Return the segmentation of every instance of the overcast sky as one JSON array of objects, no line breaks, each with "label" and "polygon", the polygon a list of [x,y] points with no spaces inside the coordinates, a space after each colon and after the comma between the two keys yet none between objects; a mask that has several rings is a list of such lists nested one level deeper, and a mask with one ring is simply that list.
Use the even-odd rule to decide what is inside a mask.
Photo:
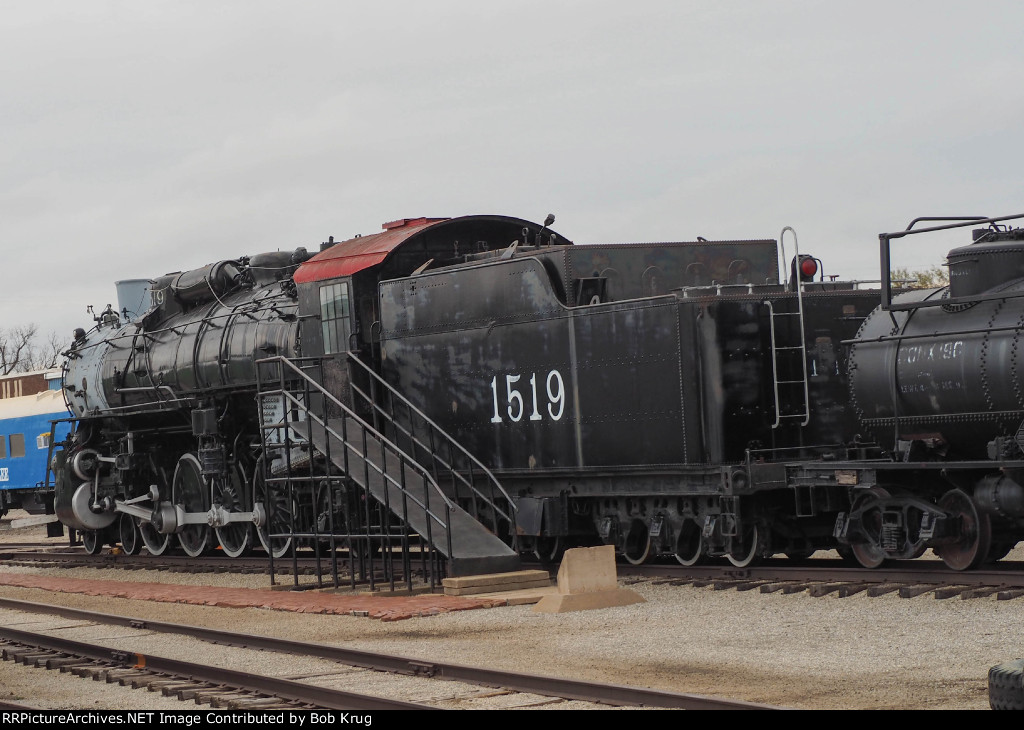
[{"label": "overcast sky", "polygon": [[[538,220],[555,212],[555,229],[578,243],[776,237],[785,225],[796,228],[801,249],[822,257],[827,272],[863,279],[878,277],[878,233],[900,229],[919,215],[1003,215],[1023,212],[1024,84],[1024,2],[727,1],[353,2],[10,0],[0,12],[0,243],[3,253],[0,328],[30,322],[62,334],[91,323],[84,308],[114,301],[114,280],[153,277],[248,253],[316,246],[323,240],[377,232],[382,222],[404,217],[496,213]],[[896,263],[918,268],[938,263],[961,239],[897,245]]]}]

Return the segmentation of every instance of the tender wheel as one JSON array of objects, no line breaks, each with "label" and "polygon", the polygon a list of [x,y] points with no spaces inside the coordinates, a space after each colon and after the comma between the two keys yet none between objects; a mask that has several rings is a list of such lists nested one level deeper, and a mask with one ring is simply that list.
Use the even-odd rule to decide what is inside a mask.
[{"label": "tender wheel", "polygon": [[100,531],[94,530],[85,530],[80,533],[84,548],[89,555],[96,555],[100,553],[104,543],[100,536]]},{"label": "tender wheel", "polygon": [[261,455],[256,465],[253,476],[253,494],[255,502],[262,503],[266,514],[266,523],[257,529],[257,533],[263,548],[275,558],[281,558],[290,550],[292,537],[277,537],[271,538],[270,535],[291,534],[291,508],[285,495],[275,489],[272,501],[269,497],[266,483],[263,475],[264,459]]},{"label": "tender wheel", "polygon": [[854,505],[854,509],[863,509],[862,518],[862,524],[870,539],[870,542],[853,544],[850,547],[854,557],[861,566],[870,569],[878,568],[885,562],[887,555],[880,545],[881,539],[883,502],[890,497],[889,492],[879,487],[874,487],[865,491]]},{"label": "tender wheel", "polygon": [[938,502],[939,508],[961,518],[961,536],[956,542],[935,546],[934,551],[949,568],[959,571],[973,569],[982,563],[990,552],[992,541],[991,524],[989,516],[978,512],[970,496],[961,490],[955,489],[946,493]]},{"label": "tender wheel", "polygon": [[644,563],[650,558],[651,546],[649,530],[647,524],[639,519],[633,519],[626,537],[623,554],[628,563],[635,565],[639,565]]},{"label": "tender wheel", "polygon": [[142,541],[139,534],[135,519],[126,513],[120,513],[118,528],[119,530],[119,538],[123,552],[129,555],[136,555],[141,551]]},{"label": "tender wheel", "polygon": [[159,556],[165,553],[170,545],[172,536],[169,534],[163,534],[156,530],[152,524],[148,522],[139,522],[139,534],[149,554],[153,556]]},{"label": "tender wheel", "polygon": [[705,555],[703,544],[701,527],[694,519],[684,519],[676,541],[675,558],[680,564],[688,567],[698,565],[704,561]]},{"label": "tender wheel", "polygon": [[991,667],[988,673],[989,699],[990,708],[994,710],[1024,710],[1024,658]]},{"label": "tender wheel", "polygon": [[537,537],[534,550],[535,557],[542,563],[549,564],[559,563],[564,555],[565,545],[563,538],[560,536],[552,536],[548,537]]},{"label": "tender wheel", "polygon": [[763,545],[762,531],[755,522],[743,529],[741,547],[738,552],[727,553],[726,557],[733,566],[741,568],[747,567],[755,563],[760,559]]},{"label": "tender wheel", "polygon": [[1005,557],[1018,544],[1012,540],[998,542],[993,541],[984,562],[988,563],[995,562]]},{"label": "tender wheel", "polygon": [[[248,482],[241,465],[237,465],[227,480],[219,478],[213,481],[213,501],[230,513],[245,512],[249,510],[246,500],[245,489]],[[224,554],[232,558],[240,556],[247,552],[252,546],[252,525],[246,522],[232,522],[215,529],[218,541]]]},{"label": "tender wheel", "polygon": [[[173,477],[172,488],[175,504],[182,506],[186,512],[206,512],[210,509],[207,503],[207,486],[201,472],[201,466],[196,455],[187,452],[179,460]],[[210,529],[208,525],[196,525],[192,524],[183,526],[178,536],[183,550],[191,557],[197,557],[205,551],[210,541]]]}]

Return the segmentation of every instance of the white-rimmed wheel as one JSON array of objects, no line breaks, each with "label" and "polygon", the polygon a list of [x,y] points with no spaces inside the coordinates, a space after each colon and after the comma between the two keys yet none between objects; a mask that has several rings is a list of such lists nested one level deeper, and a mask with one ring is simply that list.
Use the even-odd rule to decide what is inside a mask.
[{"label": "white-rimmed wheel", "polygon": [[633,565],[639,565],[645,563],[651,555],[651,545],[649,529],[647,523],[640,519],[632,519],[623,549],[623,555],[628,562]]},{"label": "white-rimmed wheel", "polygon": [[291,548],[291,507],[285,495],[276,490],[269,492],[264,477],[264,458],[262,455],[257,462],[253,475],[253,500],[262,504],[265,516],[264,524],[257,528],[257,533],[263,548],[275,558],[282,558]]},{"label": "white-rimmed wheel", "polygon": [[141,550],[142,542],[138,530],[135,518],[126,513],[121,513],[119,517],[118,529],[119,531],[119,538],[123,552],[129,555],[137,555]]},{"label": "white-rimmed wheel", "polygon": [[103,542],[100,536],[102,531],[94,530],[85,530],[80,533],[84,549],[88,554],[93,555],[99,554],[103,546]]},{"label": "white-rimmed wheel", "polygon": [[[207,501],[207,487],[198,458],[192,453],[185,453],[178,461],[172,484],[173,501],[188,513],[207,512],[209,508]],[[210,544],[210,527],[205,524],[188,524],[181,528],[178,537],[182,548],[188,556],[195,557],[201,555]]]},{"label": "white-rimmed wheel", "polygon": [[728,560],[733,566],[741,568],[750,566],[760,560],[763,546],[763,533],[756,523],[751,522],[743,527],[739,540],[733,539],[733,548],[726,556]]},{"label": "white-rimmed wheel", "polygon": [[139,523],[139,533],[143,543],[150,555],[159,556],[165,553],[171,544],[172,535],[160,533],[151,522],[145,521]]},{"label": "white-rimmed wheel", "polygon": [[697,565],[704,561],[705,553],[701,528],[695,519],[685,518],[681,526],[676,540],[675,557],[680,564],[688,567]]},{"label": "white-rimmed wheel", "polygon": [[560,562],[564,554],[565,548],[565,540],[560,536],[541,536],[536,538],[534,550],[535,557],[541,562],[547,564],[555,564]]},{"label": "white-rimmed wheel", "polygon": [[[247,512],[249,508],[245,493],[248,481],[240,463],[232,470],[229,479],[218,478],[213,481],[213,501],[229,513]],[[252,527],[250,522],[231,522],[216,528],[215,532],[222,550],[228,557],[238,557],[248,552],[252,545]]]}]

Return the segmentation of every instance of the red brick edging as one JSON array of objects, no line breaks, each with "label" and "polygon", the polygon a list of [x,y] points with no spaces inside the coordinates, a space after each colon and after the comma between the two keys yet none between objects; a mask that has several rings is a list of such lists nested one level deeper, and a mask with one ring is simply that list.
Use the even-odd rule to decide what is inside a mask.
[{"label": "red brick edging", "polygon": [[493,607],[506,604],[502,600],[427,594],[408,596],[363,595],[343,595],[311,591],[280,591],[155,583],[141,583],[0,573],[0,585],[47,590],[57,592],[233,608],[260,608],[304,613],[364,615],[384,621],[393,621],[454,611]]}]

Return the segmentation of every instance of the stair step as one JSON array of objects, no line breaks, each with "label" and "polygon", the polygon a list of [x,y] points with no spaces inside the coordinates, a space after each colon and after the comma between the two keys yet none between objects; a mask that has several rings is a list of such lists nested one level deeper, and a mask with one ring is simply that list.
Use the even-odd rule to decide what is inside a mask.
[{"label": "stair step", "polygon": [[442,579],[445,595],[470,595],[482,593],[492,593],[551,586],[551,577],[547,571],[539,570],[524,570],[519,571],[448,578]]}]

